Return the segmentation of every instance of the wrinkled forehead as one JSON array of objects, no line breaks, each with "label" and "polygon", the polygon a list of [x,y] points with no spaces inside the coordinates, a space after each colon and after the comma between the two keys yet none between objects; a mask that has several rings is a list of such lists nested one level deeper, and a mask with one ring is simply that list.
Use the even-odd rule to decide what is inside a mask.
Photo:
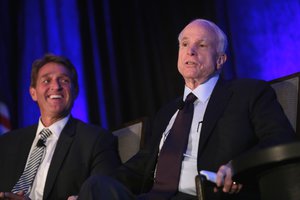
[{"label": "wrinkled forehead", "polygon": [[43,74],[52,73],[52,74],[55,73],[65,74],[66,75],[71,76],[71,72],[70,71],[67,67],[60,63],[53,62],[49,62],[45,64],[39,69],[38,74],[39,75]]},{"label": "wrinkled forehead", "polygon": [[183,38],[190,37],[197,37],[201,38],[202,37],[213,41],[217,40],[217,35],[215,31],[208,22],[202,21],[198,21],[196,20],[187,25],[181,32],[178,38],[180,42]]}]

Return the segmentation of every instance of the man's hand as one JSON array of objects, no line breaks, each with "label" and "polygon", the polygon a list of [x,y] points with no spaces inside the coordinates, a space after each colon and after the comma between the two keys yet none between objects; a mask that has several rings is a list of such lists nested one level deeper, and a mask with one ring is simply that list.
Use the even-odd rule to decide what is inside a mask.
[{"label": "man's hand", "polygon": [[0,200],[29,200],[31,199],[27,196],[25,194],[22,190],[21,192],[19,192],[15,194],[11,192],[0,192]]},{"label": "man's hand", "polygon": [[78,196],[72,195],[74,196],[69,196],[67,200],[77,200]]},{"label": "man's hand", "polygon": [[214,192],[215,192],[219,191],[217,187],[222,187],[223,192],[232,194],[234,193],[238,193],[242,188],[242,184],[239,184],[233,181],[232,178],[232,167],[230,161],[229,163],[220,167],[217,173],[216,182],[217,188],[214,188]]}]

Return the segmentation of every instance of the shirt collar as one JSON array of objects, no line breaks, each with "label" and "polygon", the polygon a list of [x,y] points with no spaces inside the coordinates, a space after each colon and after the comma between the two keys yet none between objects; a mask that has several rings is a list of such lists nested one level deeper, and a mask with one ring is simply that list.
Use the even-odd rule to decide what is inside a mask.
[{"label": "shirt collar", "polygon": [[70,117],[70,113],[69,115],[54,123],[48,127],[45,127],[41,121],[41,117],[39,120],[37,132],[38,135],[44,128],[46,128],[50,129],[50,132],[51,130],[53,136],[57,138],[59,138],[60,135],[63,128],[64,128]]},{"label": "shirt collar", "polygon": [[206,102],[209,98],[219,78],[219,74],[217,74],[215,75],[209,79],[204,83],[199,85],[198,87],[193,90],[192,90],[186,86],[185,85],[184,94],[183,100],[185,100],[188,94],[192,92],[202,103]]}]

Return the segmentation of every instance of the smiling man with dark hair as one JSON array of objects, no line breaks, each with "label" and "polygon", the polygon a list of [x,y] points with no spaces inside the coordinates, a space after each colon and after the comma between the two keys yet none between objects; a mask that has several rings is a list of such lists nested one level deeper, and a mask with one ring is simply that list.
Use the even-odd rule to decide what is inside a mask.
[{"label": "smiling man with dark hair", "polygon": [[32,199],[67,200],[70,196],[78,194],[82,184],[89,176],[98,174],[107,175],[117,167],[120,163],[117,148],[117,142],[113,135],[109,132],[100,127],[90,125],[72,117],[71,110],[79,91],[77,73],[75,68],[68,58],[51,54],[47,54],[42,58],[35,61],[32,66],[30,94],[39,107],[41,116],[37,125],[12,131],[0,137],[0,175],[1,179],[0,184],[0,199]]}]

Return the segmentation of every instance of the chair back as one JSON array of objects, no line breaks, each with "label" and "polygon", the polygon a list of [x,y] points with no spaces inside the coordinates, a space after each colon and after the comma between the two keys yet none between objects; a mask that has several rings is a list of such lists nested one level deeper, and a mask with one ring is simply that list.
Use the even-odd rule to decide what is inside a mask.
[{"label": "chair back", "polygon": [[112,131],[112,132],[118,139],[118,147],[119,155],[123,164],[125,162],[128,160],[134,155],[143,147],[144,143],[144,137],[146,126],[147,118],[141,118],[123,124],[118,128]]},{"label": "chair back", "polygon": [[276,93],[277,97],[278,100],[281,105],[291,124],[296,132],[298,137],[300,138],[300,117],[298,113],[300,112],[299,104],[300,98],[299,87],[300,89],[300,72],[294,74],[275,79],[270,81],[271,86],[273,87]]}]

